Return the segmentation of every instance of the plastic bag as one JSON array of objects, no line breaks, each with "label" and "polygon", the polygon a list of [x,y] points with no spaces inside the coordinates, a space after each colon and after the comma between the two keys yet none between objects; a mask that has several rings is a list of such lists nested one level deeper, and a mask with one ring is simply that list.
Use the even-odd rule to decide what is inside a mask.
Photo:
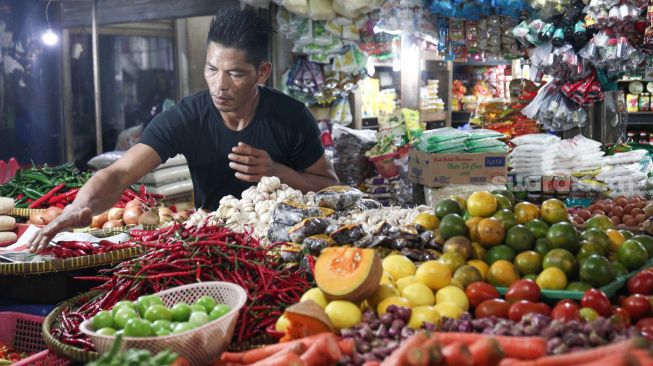
[{"label": "plastic bag", "polygon": [[125,151],[111,151],[109,152],[103,153],[90,159],[87,163],[89,167],[95,170],[100,170],[105,168],[109,166],[122,157]]},{"label": "plastic bag", "polygon": [[338,245],[352,244],[366,235],[365,231],[359,223],[355,225],[345,225],[341,226],[331,233],[330,236]]},{"label": "plastic bag", "polygon": [[325,234],[318,234],[320,235],[315,235],[305,238],[302,243],[302,248],[304,251],[316,256],[320,254],[321,250],[328,247],[335,246],[335,241],[329,236]]},{"label": "plastic bag", "polygon": [[322,216],[320,210],[315,207],[310,207],[294,201],[286,200],[277,204],[272,214],[272,219],[273,221],[284,225],[291,226],[296,224],[309,217],[317,217]]},{"label": "plastic bag", "polygon": [[160,186],[169,183],[181,180],[190,180],[191,177],[189,169],[187,165],[182,165],[178,166],[174,166],[161,169],[157,169],[147,174],[138,181],[138,183],[147,184],[155,186]]},{"label": "plastic bag", "polygon": [[357,186],[367,176],[367,172],[371,169],[370,163],[366,157],[365,152],[371,149],[376,143],[375,132],[372,130],[355,130],[344,127],[334,123],[332,133],[334,141],[334,159],[333,164],[337,175],[341,183],[352,186]]},{"label": "plastic bag", "polygon": [[159,186],[154,186],[146,185],[147,189],[152,193],[156,194],[160,194],[166,196],[174,196],[178,195],[191,194],[193,191],[193,185],[192,180],[186,180],[166,184]]},{"label": "plastic bag", "polygon": [[289,242],[290,240],[288,229],[292,226],[285,225],[274,221],[270,223],[270,224],[267,236],[271,243],[284,242]]},{"label": "plastic bag", "polygon": [[297,243],[302,243],[306,237],[318,234],[323,234],[330,223],[328,219],[317,217],[313,217],[305,219],[298,223],[292,226],[288,231],[288,235],[292,242]]},{"label": "plastic bag", "polygon": [[338,211],[346,209],[356,204],[364,195],[361,191],[355,188],[347,186],[332,186],[323,189],[316,193],[315,199],[319,206],[329,208]]},{"label": "plastic bag", "polygon": [[504,134],[493,130],[485,129],[474,129],[467,132],[467,137],[465,138],[469,141],[471,140],[484,139],[501,139],[506,137]]},{"label": "plastic bag", "polygon": [[560,137],[554,135],[548,134],[529,134],[514,138],[510,141],[517,146],[529,144],[541,145],[545,145],[561,141]]},{"label": "plastic bag", "polygon": [[299,15],[303,17],[309,17],[309,6],[307,0],[283,0],[283,7],[290,12]]},{"label": "plastic bag", "polygon": [[332,19],[336,17],[332,4],[332,0],[309,0],[309,17],[314,20],[328,20]]}]

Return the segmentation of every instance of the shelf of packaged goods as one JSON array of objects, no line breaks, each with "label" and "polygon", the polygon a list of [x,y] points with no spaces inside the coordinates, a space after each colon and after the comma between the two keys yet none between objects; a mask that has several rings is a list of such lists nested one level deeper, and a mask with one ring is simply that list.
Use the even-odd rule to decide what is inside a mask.
[{"label": "shelf of packaged goods", "polygon": [[454,66],[464,66],[485,67],[490,67],[504,65],[511,65],[512,61],[506,60],[488,60],[484,61],[454,61]]},{"label": "shelf of packaged goods", "polygon": [[424,110],[420,110],[420,122],[426,122],[445,121],[447,118],[447,111],[438,111]]}]

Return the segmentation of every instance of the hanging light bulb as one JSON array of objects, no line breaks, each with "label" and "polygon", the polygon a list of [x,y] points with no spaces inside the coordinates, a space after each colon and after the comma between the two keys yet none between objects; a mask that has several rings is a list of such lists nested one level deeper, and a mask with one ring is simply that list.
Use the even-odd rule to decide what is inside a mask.
[{"label": "hanging light bulb", "polygon": [[48,10],[52,0],[48,0],[48,2],[45,8],[45,19],[48,26],[47,30],[42,34],[41,39],[44,44],[48,46],[53,46],[57,44],[58,42],[58,34],[54,33],[50,25],[49,21]]},{"label": "hanging light bulb", "polygon": [[48,28],[42,35],[41,39],[43,43],[49,46],[53,46],[57,44],[58,40],[58,36],[57,34],[53,32],[51,28]]}]

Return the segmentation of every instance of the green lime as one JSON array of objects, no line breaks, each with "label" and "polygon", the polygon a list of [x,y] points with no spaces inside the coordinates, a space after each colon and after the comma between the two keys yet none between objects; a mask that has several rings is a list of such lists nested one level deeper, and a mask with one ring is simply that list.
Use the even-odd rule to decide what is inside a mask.
[{"label": "green lime", "polygon": [[532,249],[535,242],[535,237],[531,231],[526,226],[522,225],[516,225],[509,229],[507,232],[505,240],[505,244],[509,246],[514,249],[517,253],[530,250]]},{"label": "green lime", "polygon": [[531,231],[532,233],[537,239],[546,238],[547,233],[550,227],[547,223],[543,221],[538,219],[535,219],[530,221],[525,224]]},{"label": "green lime", "polygon": [[606,285],[614,280],[614,274],[610,263],[607,258],[599,255],[592,255],[585,259],[580,268],[580,279],[596,287],[600,287]]},{"label": "green lime", "polygon": [[513,262],[516,256],[516,253],[514,249],[506,245],[498,245],[493,247],[492,247],[487,251],[486,258],[486,263],[491,266],[495,262],[499,260],[505,260],[509,262]]}]

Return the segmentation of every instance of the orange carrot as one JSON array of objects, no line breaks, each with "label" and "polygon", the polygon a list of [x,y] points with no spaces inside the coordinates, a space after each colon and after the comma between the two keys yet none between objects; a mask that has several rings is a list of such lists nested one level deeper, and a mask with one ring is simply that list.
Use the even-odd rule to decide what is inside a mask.
[{"label": "orange carrot", "polygon": [[380,362],[378,361],[367,361],[362,365],[365,366],[380,366]]},{"label": "orange carrot", "polygon": [[505,358],[500,362],[499,366],[534,366],[535,361],[531,360],[522,360],[515,358]]},{"label": "orange carrot", "polygon": [[431,338],[422,343],[420,346],[408,352],[406,356],[407,363],[411,366],[425,366],[431,364],[440,364],[441,359],[440,345],[436,338]]},{"label": "orange carrot", "polygon": [[328,366],[334,364],[343,356],[338,345],[336,336],[334,334],[330,334],[330,336],[326,336],[319,339],[306,350],[306,352],[301,355],[301,359],[306,365],[315,366]]},{"label": "orange carrot", "polygon": [[468,347],[473,357],[474,363],[475,366],[494,366],[499,365],[504,356],[503,350],[496,339],[487,337],[478,340]]},{"label": "orange carrot", "polygon": [[352,356],[354,352],[355,344],[354,340],[351,338],[343,338],[339,340],[338,341],[338,346],[343,355]]},{"label": "orange carrot", "polygon": [[632,348],[635,343],[634,339],[630,339],[625,341],[582,351],[559,355],[543,357],[534,361],[536,366],[560,366],[575,365],[600,360],[612,354],[619,354],[623,355],[628,349]]},{"label": "orange carrot", "polygon": [[[597,366],[601,365],[618,366],[627,366],[626,360],[628,359],[628,356],[623,354],[617,353],[613,353],[602,357],[586,362],[576,364],[574,365],[581,366]],[[642,366],[642,364],[637,360],[630,360],[635,362],[633,365]]]},{"label": "orange carrot", "polygon": [[223,352],[220,359],[223,362],[249,363],[264,359],[279,352],[279,351],[293,347],[297,344],[302,344],[304,349],[307,348],[319,339],[328,335],[333,335],[333,333],[326,332],[289,342],[273,344],[264,347],[242,352],[235,353],[231,352]]},{"label": "orange carrot", "polygon": [[[506,357],[524,359],[536,359],[545,356],[547,351],[546,340],[540,337],[523,337],[501,336],[492,336],[499,344],[503,350]],[[460,342],[466,345],[470,345],[480,339],[485,338],[489,336],[483,334],[450,332],[444,333],[440,332],[433,335],[445,346],[453,342]]]},{"label": "orange carrot", "polygon": [[446,365],[451,366],[473,366],[474,364],[473,358],[467,346],[461,342],[453,342],[443,348],[442,351],[443,357],[444,355]]},{"label": "orange carrot", "polygon": [[653,357],[650,352],[650,350],[640,349],[632,349],[634,350],[629,350],[626,354],[624,359],[624,363],[628,366],[653,366]]},{"label": "orange carrot", "polygon": [[297,354],[291,352],[281,351],[280,352],[270,357],[266,358],[254,363],[250,364],[250,366],[308,366]]},{"label": "orange carrot", "polygon": [[418,332],[404,341],[394,352],[381,363],[381,366],[398,366],[407,364],[406,359],[407,353],[411,350],[418,347],[428,339],[426,332]]}]

